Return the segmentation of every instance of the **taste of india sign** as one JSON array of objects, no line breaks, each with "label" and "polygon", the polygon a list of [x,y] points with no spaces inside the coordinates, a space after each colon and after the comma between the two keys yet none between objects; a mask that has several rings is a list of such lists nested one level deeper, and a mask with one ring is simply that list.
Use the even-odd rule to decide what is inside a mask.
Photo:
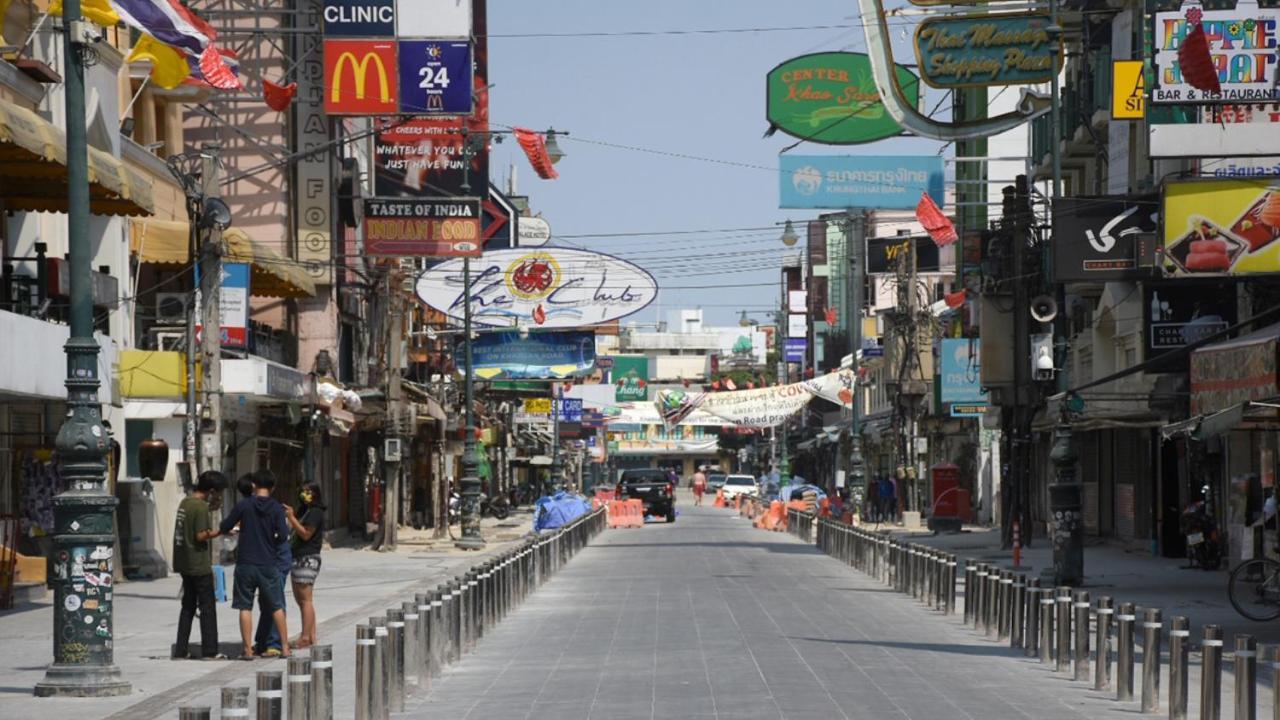
[{"label": "taste of india sign", "polygon": [[[800,56],[783,62],[768,73],[766,83],[766,117],[772,126],[792,136],[823,144],[837,145],[866,143],[898,135],[902,129],[885,109],[876,86],[868,56],[861,53],[826,52]],[[895,67],[896,79],[906,100],[914,106],[920,101],[919,78],[907,67],[899,65]]]},{"label": "taste of india sign", "polygon": [[921,22],[916,31],[914,44],[922,79],[931,86],[941,89],[1047,83],[1062,66],[1062,47],[1060,39],[1052,38],[1048,30],[1050,20],[1048,14],[1020,13],[931,18]]}]

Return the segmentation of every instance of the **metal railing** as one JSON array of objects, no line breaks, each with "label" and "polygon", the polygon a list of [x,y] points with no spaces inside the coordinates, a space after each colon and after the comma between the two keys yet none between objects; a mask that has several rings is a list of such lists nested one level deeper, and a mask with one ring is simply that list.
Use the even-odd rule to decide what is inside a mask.
[{"label": "metal railing", "polygon": [[[356,627],[355,696],[354,717],[358,720],[384,720],[394,712],[404,712],[407,696],[429,690],[433,679],[440,677],[443,667],[456,663],[517,606],[560,569],[606,527],[605,509],[600,507],[557,530],[534,536],[489,558],[427,593],[419,593]],[[268,720],[331,720],[333,716],[333,666],[331,646],[317,645],[310,648],[308,657],[290,657],[286,671],[259,671],[253,698],[257,719]],[[249,687],[226,687],[221,692],[221,717],[249,717],[251,695]],[[213,710],[206,706],[179,707],[179,719],[208,720]]]}]

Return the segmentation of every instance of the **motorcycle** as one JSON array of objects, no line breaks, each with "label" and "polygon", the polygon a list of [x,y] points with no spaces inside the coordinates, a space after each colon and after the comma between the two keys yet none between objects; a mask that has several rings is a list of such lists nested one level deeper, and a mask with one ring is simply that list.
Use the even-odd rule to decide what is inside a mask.
[{"label": "motorcycle", "polygon": [[[504,497],[500,496],[492,500],[487,494],[481,493],[480,498],[480,517],[491,516],[498,520],[506,520],[510,514],[510,508],[509,501]],[[461,522],[461,505],[462,499],[460,494],[456,492],[451,492],[448,511],[450,524],[456,524]]]},{"label": "motorcycle", "polygon": [[1222,558],[1222,550],[1220,533],[1209,500],[1209,488],[1206,484],[1201,490],[1202,498],[1187,505],[1180,517],[1180,528],[1186,539],[1188,557],[1194,566],[1198,565],[1205,570],[1215,570],[1219,568]]}]

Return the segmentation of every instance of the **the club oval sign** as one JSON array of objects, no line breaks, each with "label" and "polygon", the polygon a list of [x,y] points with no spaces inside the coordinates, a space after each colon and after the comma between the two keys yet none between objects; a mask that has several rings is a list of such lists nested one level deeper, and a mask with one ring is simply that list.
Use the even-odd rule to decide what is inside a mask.
[{"label": "the club oval sign", "polygon": [[[637,266],[613,256],[575,249],[545,247],[536,249],[520,248],[491,251],[471,260],[471,307],[473,320],[481,325],[502,326],[526,325],[531,328],[563,328],[595,325],[628,316],[648,306],[656,298],[657,284],[650,274]],[[423,302],[455,319],[463,319],[465,305],[463,259],[452,259],[424,271],[416,283],[416,293]]]}]

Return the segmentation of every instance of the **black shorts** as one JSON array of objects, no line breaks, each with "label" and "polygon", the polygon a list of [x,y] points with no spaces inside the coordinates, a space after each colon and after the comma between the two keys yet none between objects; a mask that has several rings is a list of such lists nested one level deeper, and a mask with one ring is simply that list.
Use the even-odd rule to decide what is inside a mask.
[{"label": "black shorts", "polygon": [[238,610],[253,610],[255,594],[261,594],[265,606],[272,612],[284,608],[283,585],[279,570],[271,566],[236,564],[234,574],[234,583],[232,607]]}]

